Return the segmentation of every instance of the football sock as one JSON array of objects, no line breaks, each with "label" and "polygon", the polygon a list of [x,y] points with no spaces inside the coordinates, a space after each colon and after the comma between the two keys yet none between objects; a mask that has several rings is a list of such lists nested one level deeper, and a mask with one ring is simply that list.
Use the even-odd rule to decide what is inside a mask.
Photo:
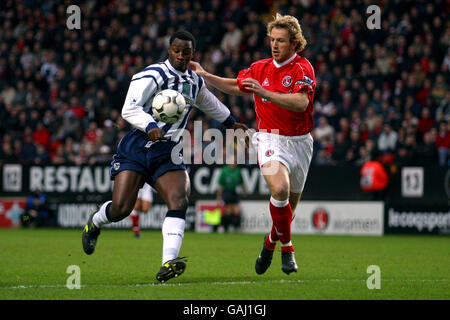
[{"label": "football sock", "polygon": [[185,216],[186,212],[182,210],[169,210],[167,213],[162,226],[163,244],[162,260],[162,264],[170,260],[177,258],[181,247],[184,235],[185,223]]},{"label": "football sock", "polygon": [[276,241],[273,240],[271,235],[274,228],[272,225],[272,230],[269,234],[267,238],[265,240],[265,247],[270,250],[275,250],[276,246]]},{"label": "football sock", "polygon": [[134,234],[136,234],[140,232],[139,223],[139,219],[140,215],[142,212],[135,210],[133,210],[130,215],[130,217],[132,224],[132,229]]},{"label": "football sock", "polygon": [[94,215],[93,218],[93,222],[96,227],[101,228],[101,226],[107,224],[111,223],[110,219],[109,218],[109,211],[112,201],[108,201],[104,203]]},{"label": "football sock", "polygon": [[[292,209],[288,199],[280,201],[275,199],[271,197],[270,202],[270,210],[273,222],[271,233],[271,237],[272,241],[280,240],[281,246],[282,251],[289,251],[293,252],[294,250],[291,240],[291,224],[293,217]],[[271,247],[266,247],[269,249]]]}]

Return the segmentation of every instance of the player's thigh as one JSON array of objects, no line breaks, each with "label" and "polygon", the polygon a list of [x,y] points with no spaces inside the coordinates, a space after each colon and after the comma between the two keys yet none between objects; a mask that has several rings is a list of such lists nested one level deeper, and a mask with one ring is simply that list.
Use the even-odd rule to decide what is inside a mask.
[{"label": "player's thigh", "polygon": [[280,161],[276,160],[271,161],[267,162],[261,167],[261,171],[266,181],[272,196],[277,200],[285,200],[289,196],[290,188],[289,171],[286,165]]},{"label": "player's thigh", "polygon": [[124,170],[115,175],[113,191],[111,211],[112,216],[124,215],[129,214],[134,207],[139,189],[143,186],[144,179],[143,175],[137,172],[129,170]]},{"label": "player's thigh", "polygon": [[190,194],[190,182],[189,177],[186,170],[175,170],[173,171],[169,171],[158,177],[154,185],[154,187],[158,193],[166,203],[169,210],[186,210],[188,203],[188,198]]},{"label": "player's thigh", "polygon": [[291,192],[301,194],[303,191],[306,181],[312,157],[312,146],[308,146],[308,145],[304,143],[302,148],[297,149],[296,159],[294,164],[295,168],[291,171],[290,176],[291,188]]}]

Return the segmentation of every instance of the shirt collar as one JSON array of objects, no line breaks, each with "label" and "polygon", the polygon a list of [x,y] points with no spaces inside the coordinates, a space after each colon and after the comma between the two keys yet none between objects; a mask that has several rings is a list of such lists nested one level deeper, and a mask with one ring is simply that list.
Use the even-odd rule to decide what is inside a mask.
[{"label": "shirt collar", "polygon": [[273,61],[274,65],[278,68],[279,68],[287,64],[293,60],[297,55],[297,53],[294,53],[292,57],[285,61],[281,63],[279,63],[274,60]]}]

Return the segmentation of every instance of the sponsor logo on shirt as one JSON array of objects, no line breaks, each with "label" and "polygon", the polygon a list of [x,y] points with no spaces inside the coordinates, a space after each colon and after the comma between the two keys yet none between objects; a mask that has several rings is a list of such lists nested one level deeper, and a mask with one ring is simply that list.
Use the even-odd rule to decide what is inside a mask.
[{"label": "sponsor logo on shirt", "polygon": [[310,84],[311,86],[313,84],[313,80],[305,75],[304,74],[303,80]]},{"label": "sponsor logo on shirt", "polygon": [[263,83],[262,86],[269,86],[270,85],[269,82],[268,78],[266,78]]},{"label": "sponsor logo on shirt", "polygon": [[299,80],[295,82],[295,85],[306,85],[312,87],[312,86],[311,84],[307,82],[302,80]]}]

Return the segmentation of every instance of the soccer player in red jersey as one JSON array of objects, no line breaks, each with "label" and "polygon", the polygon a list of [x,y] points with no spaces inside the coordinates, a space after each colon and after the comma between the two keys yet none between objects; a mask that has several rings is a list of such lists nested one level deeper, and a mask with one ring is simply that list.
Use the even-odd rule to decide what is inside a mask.
[{"label": "soccer player in red jersey", "polygon": [[273,223],[271,231],[264,240],[264,246],[256,262],[255,269],[258,274],[263,274],[270,265],[277,241],[281,242],[282,258],[282,269],[287,275],[298,270],[291,238],[291,223],[294,218],[294,213],[304,187],[313,152],[313,139],[310,133],[313,128],[313,102],[316,83],[314,70],[309,61],[300,55],[307,43],[298,20],[293,16],[277,14],[274,20],[268,24],[268,35],[270,39],[272,58],[256,61],[248,68],[239,72],[237,79],[224,78],[208,73],[196,62],[190,61],[190,68],[202,76],[208,84],[226,93],[237,95],[254,94],[258,130],[251,139],[258,152],[258,163],[270,190],[271,195],[269,207]]}]

